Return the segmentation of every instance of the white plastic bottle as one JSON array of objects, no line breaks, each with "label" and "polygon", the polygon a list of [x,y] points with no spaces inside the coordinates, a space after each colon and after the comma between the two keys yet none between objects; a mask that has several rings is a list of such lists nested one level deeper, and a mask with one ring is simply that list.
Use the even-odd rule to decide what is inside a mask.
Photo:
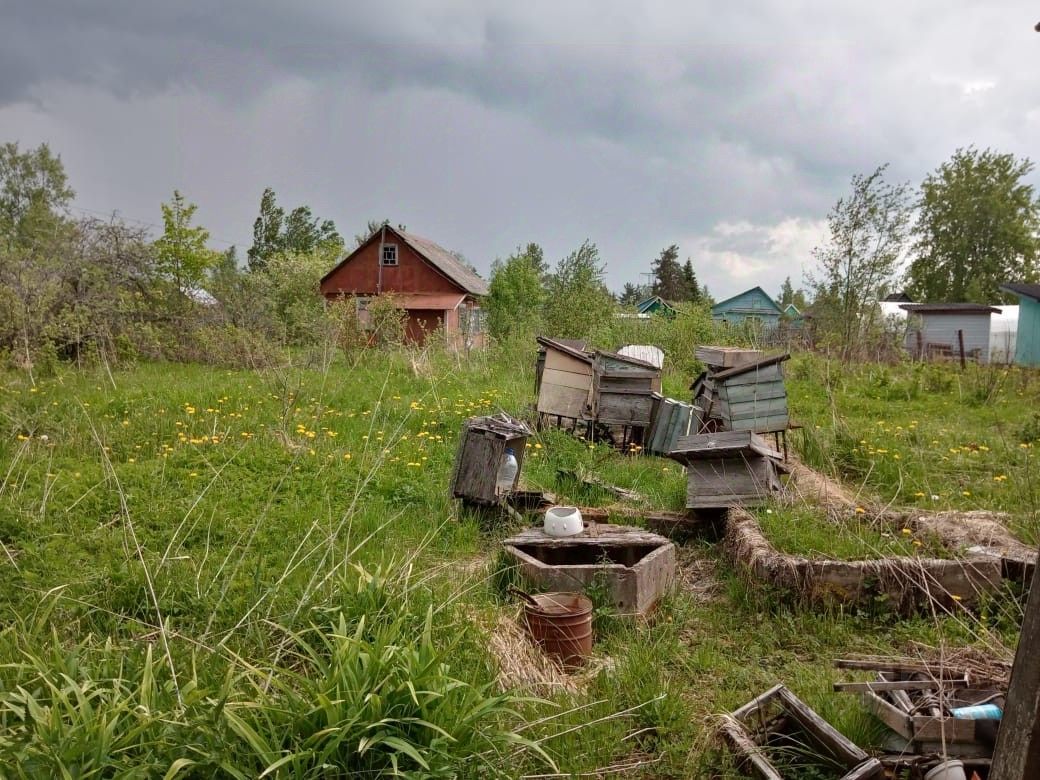
[{"label": "white plastic bottle", "polygon": [[499,495],[504,495],[511,492],[518,472],[518,462],[512,448],[506,448],[505,453],[497,473],[496,484],[496,493]]}]

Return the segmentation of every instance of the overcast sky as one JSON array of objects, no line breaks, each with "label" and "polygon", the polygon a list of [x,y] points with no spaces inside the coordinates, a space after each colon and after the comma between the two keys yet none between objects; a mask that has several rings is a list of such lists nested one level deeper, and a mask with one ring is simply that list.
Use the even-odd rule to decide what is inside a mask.
[{"label": "overcast sky", "polygon": [[332,218],[348,240],[370,219],[386,217],[463,254],[482,274],[521,243],[538,241],[553,262],[589,238],[599,246],[612,290],[639,280],[661,248],[674,242],[718,299],[759,283],[774,295],[785,275],[800,283],[830,206],[846,190],[850,176],[888,162],[891,178],[915,182],[965,144],[1040,157],[1040,5],[1033,1],[769,2],[427,2],[181,0],[177,2],[0,0],[0,138],[31,147],[45,141],[63,158],[81,209],[154,223],[174,187],[199,204],[198,221],[212,231],[215,248],[249,248],[261,191],[271,185],[283,206],[309,205],[321,218]]}]

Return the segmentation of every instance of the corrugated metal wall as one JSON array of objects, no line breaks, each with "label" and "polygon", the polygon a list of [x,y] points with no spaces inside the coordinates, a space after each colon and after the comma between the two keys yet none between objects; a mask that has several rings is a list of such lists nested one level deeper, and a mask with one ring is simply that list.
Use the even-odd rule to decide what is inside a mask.
[{"label": "corrugated metal wall", "polygon": [[916,354],[918,344],[917,333],[919,329],[925,356],[929,355],[929,346],[947,347],[953,357],[959,356],[958,330],[963,330],[965,354],[970,357],[978,349],[979,362],[986,363],[989,359],[990,335],[990,314],[956,313],[926,313],[915,316],[916,326],[912,324],[907,333],[906,347],[912,354]]}]

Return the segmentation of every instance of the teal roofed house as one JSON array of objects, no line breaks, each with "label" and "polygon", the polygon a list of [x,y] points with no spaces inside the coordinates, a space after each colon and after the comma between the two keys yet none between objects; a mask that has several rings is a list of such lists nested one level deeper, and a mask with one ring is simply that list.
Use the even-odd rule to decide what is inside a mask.
[{"label": "teal roofed house", "polygon": [[712,307],[712,316],[713,320],[736,326],[746,321],[760,323],[764,329],[775,329],[779,323],[783,311],[776,303],[771,296],[760,287],[757,286],[716,304]]},{"label": "teal roofed house", "polygon": [[674,317],[677,312],[676,308],[658,295],[654,295],[638,303],[636,307],[639,314],[660,315],[670,317]]},{"label": "teal roofed house", "polygon": [[1015,349],[1015,363],[1023,366],[1040,367],[1040,284],[1008,283],[1001,286],[1001,290],[1016,294],[1019,299],[1019,311]]}]

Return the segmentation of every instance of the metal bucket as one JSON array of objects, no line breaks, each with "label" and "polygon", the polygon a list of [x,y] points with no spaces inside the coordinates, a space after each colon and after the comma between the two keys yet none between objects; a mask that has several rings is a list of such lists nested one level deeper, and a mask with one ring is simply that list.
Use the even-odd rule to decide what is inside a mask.
[{"label": "metal bucket", "polygon": [[533,603],[525,602],[525,615],[528,629],[533,641],[549,655],[559,659],[565,666],[574,667],[582,665],[592,649],[592,601],[581,593],[554,592],[532,595]]}]

